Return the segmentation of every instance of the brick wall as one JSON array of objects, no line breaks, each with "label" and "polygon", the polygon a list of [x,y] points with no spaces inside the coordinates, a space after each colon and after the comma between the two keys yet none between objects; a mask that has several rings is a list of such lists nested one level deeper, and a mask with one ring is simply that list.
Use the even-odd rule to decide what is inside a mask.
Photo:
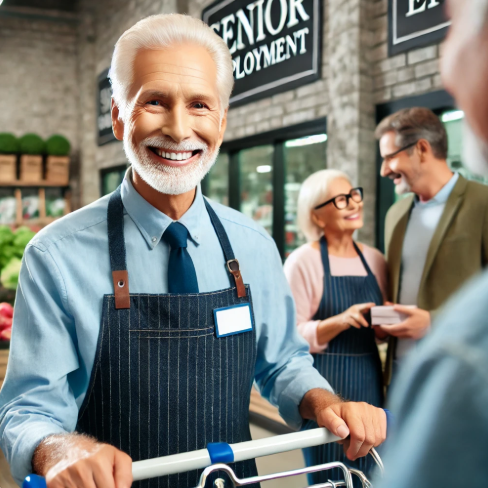
[{"label": "brick wall", "polygon": [[374,25],[374,44],[371,54],[371,62],[373,67],[374,81],[374,99],[377,104],[414,95],[418,95],[443,88],[439,71],[439,62],[442,52],[442,43],[413,50],[393,56],[389,58],[387,52],[387,10],[388,0],[375,0],[373,16],[372,21]]},{"label": "brick wall", "polygon": [[0,13],[0,132],[12,132],[19,136],[29,132],[34,132],[45,138],[55,133],[62,134],[69,139],[75,152],[78,148],[78,125],[79,115],[76,55],[77,49],[77,32],[75,23],[62,17],[49,20],[40,18],[30,19]]}]

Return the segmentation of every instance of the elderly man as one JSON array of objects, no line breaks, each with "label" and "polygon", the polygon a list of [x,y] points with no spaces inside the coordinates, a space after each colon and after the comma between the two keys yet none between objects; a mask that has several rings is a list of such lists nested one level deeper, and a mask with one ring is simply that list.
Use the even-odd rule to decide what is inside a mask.
[{"label": "elderly man", "polygon": [[[488,484],[488,453],[486,446],[488,435],[488,303],[487,298],[488,272],[485,272],[462,291],[438,318],[432,332],[419,347],[416,355],[408,359],[394,389],[392,405],[398,415],[396,432],[393,436],[388,453],[386,477],[380,485],[385,488],[410,488],[455,487],[486,488]],[[447,87],[453,94],[466,115],[465,161],[473,171],[488,171],[488,0],[450,0],[448,4],[451,12],[452,25],[445,49],[442,65],[442,74]]]},{"label": "elderly man", "polygon": [[[47,477],[48,487],[129,488],[131,484],[131,459],[138,460],[203,448],[210,442],[242,442],[250,439],[248,413],[251,385],[255,380],[263,395],[276,405],[287,422],[299,428],[303,419],[313,419],[347,441],[347,457],[353,461],[381,443],[386,435],[386,414],[370,405],[343,402],[331,392],[328,383],[314,370],[307,346],[297,335],[293,302],[274,243],[261,227],[237,212],[205,200],[198,185],[215,160],[224,135],[229,98],[233,83],[231,55],[222,40],[201,21],[180,15],[163,15],[145,18],[122,35],[115,48],[111,71],[113,90],[112,120],[115,136],[122,141],[132,167],[118,190],[40,232],[26,250],[19,286],[9,368],[0,399],[0,444],[11,465],[13,474],[18,482],[32,470]],[[197,485],[198,472],[148,481],[148,487],[185,487]],[[237,464],[236,473],[240,478],[255,473],[255,463],[251,461]]]}]

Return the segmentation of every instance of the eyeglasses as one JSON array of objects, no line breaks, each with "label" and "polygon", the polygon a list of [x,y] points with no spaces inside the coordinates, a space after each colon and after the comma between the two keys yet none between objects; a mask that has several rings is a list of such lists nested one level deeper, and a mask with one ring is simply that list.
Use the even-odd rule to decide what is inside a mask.
[{"label": "eyeglasses", "polygon": [[419,142],[417,141],[414,142],[409,144],[405,146],[390,154],[384,156],[383,159],[385,161],[389,160],[403,151],[404,151],[413,147]]},{"label": "eyeglasses", "polygon": [[342,194],[335,197],[313,208],[317,210],[331,203],[333,203],[336,208],[340,210],[347,208],[349,204],[349,200],[352,199],[354,202],[359,203],[363,201],[363,187],[358,187],[351,190],[349,194]]}]

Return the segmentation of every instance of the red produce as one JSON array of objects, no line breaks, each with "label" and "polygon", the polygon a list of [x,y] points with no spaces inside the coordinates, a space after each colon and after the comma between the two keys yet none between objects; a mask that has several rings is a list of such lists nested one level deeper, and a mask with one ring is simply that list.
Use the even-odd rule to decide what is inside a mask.
[{"label": "red produce", "polygon": [[2,330],[0,333],[0,341],[8,341],[11,339],[11,335],[12,329],[10,328],[9,328]]},{"label": "red produce", "polygon": [[13,308],[9,303],[3,302],[4,303],[0,303],[0,317],[12,318],[13,316]]},{"label": "red produce", "polygon": [[3,318],[0,314],[0,331],[5,330],[3,329],[11,328],[13,319],[12,318],[4,317]]}]

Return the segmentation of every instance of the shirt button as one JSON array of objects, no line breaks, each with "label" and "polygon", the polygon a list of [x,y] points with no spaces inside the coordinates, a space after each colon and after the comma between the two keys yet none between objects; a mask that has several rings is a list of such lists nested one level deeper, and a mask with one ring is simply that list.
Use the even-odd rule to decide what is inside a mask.
[{"label": "shirt button", "polygon": [[152,239],[151,239],[154,244],[157,240],[157,237],[152,237]]},{"label": "shirt button", "polygon": [[196,234],[194,237],[195,240],[198,240],[199,238],[198,234],[197,236]]}]

